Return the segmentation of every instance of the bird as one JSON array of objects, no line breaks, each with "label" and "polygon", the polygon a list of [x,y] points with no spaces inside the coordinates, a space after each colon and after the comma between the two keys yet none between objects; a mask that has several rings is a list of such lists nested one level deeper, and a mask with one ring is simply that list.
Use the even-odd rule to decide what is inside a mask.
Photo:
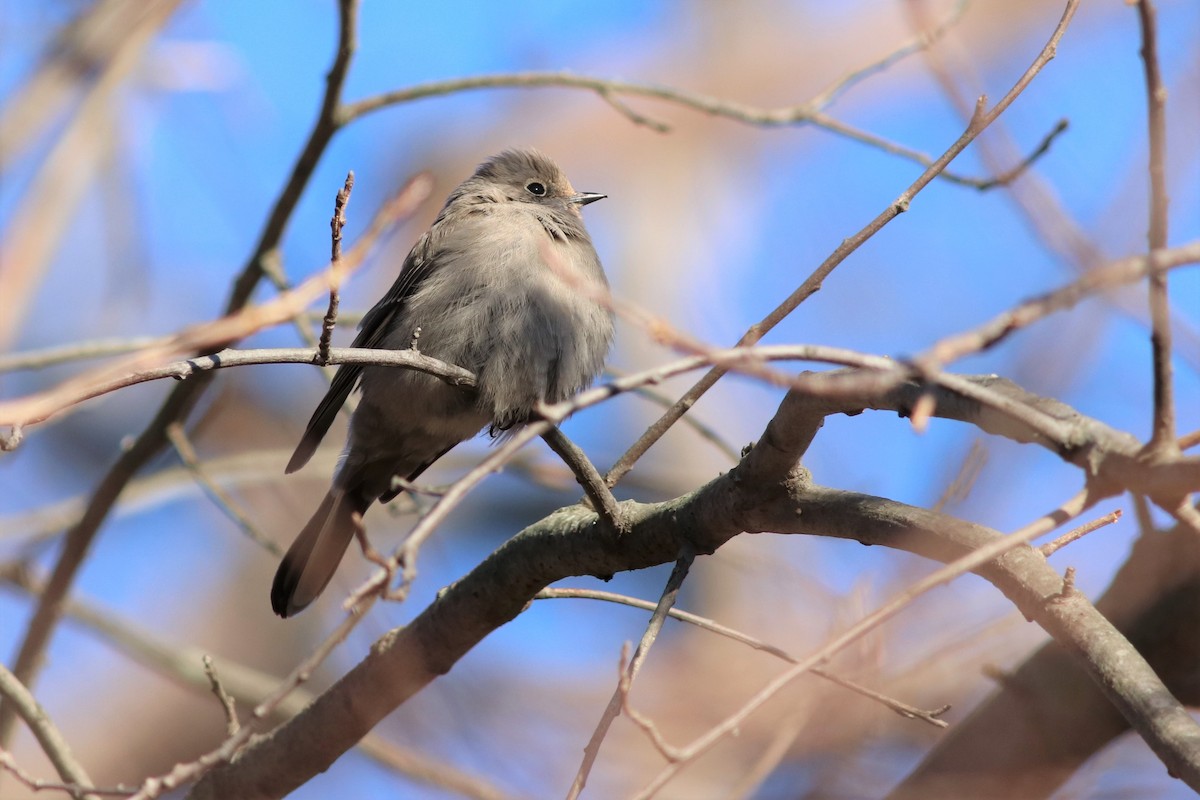
[{"label": "bird", "polygon": [[269,598],[275,614],[290,618],[311,604],[328,585],[371,504],[395,498],[394,475],[411,482],[453,447],[487,428],[492,438],[502,438],[532,418],[537,404],[562,402],[590,384],[601,371],[613,338],[613,318],[605,274],[579,210],[607,195],[576,191],[555,161],[536,149],[509,149],[486,160],[450,194],[440,213],[407,255],[391,288],[363,317],[353,348],[407,349],[419,343],[421,353],[471,371],[477,377],[474,390],[452,385],[425,373],[392,367],[341,364],[285,469],[292,474],[308,462],[350,393],[357,387],[361,398],[350,420],[346,443],[327,494],[284,556],[275,575]]}]

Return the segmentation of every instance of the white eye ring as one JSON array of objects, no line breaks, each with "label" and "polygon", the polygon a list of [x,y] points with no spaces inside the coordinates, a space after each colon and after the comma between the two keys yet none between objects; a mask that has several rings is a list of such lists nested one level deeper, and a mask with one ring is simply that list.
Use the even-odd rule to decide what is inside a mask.
[{"label": "white eye ring", "polygon": [[526,189],[532,194],[539,197],[545,196],[547,190],[544,184],[534,181],[527,184]]}]

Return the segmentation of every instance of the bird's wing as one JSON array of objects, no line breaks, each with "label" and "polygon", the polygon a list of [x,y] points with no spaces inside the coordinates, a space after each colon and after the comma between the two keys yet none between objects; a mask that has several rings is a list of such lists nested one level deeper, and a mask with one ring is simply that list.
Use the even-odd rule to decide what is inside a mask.
[{"label": "bird's wing", "polygon": [[[391,328],[391,322],[427,276],[432,272],[436,259],[432,257],[431,232],[426,232],[418,241],[407,257],[396,280],[385,296],[364,315],[352,347],[378,349]],[[356,364],[344,364],[339,367],[327,392],[315,410],[297,447],[286,468],[286,473],[292,473],[303,467],[309,460],[360,377],[363,366]]]}]

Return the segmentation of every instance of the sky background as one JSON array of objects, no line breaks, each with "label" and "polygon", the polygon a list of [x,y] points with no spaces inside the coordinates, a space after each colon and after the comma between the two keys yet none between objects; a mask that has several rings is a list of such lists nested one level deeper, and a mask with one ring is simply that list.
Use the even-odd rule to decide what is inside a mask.
[{"label": "sky background", "polygon": [[[344,289],[343,308],[366,308],[388,287],[405,252],[450,189],[483,158],[508,146],[535,145],[557,158],[577,188],[610,195],[584,214],[617,295],[710,344],[730,344],[796,287],[839,243],[873,218],[922,171],[915,163],[810,127],[758,128],[632,97],[628,105],[673,127],[667,135],[634,125],[590,93],[558,89],[477,91],[380,110],[341,131],[325,153],[283,240],[284,269],[296,281],[325,266],[332,199],[349,168],[357,172],[346,237],[353,242],[379,203],[409,175],[429,168],[437,181],[434,197]],[[158,335],[216,317],[313,122],[335,38],[335,4],[313,0],[183,3],[113,100],[111,146],[47,263],[10,352],[103,337]],[[884,55],[911,35],[901,4],[879,0],[845,3],[402,4],[366,1],[347,99],[450,76],[552,69],[668,85],[766,107],[803,102],[847,71]],[[849,258],[767,342],[828,344],[899,358],[1079,276],[1078,266],[1049,248],[1013,194],[934,181],[904,214]],[[641,636],[642,613],[565,601],[539,605],[477,647],[448,678],[381,725],[381,732],[527,796],[558,796],[610,688],[621,642]],[[275,563],[184,481],[121,508],[101,533],[76,594],[149,630],[281,674],[339,620],[338,602],[368,572],[356,559],[317,609],[287,624],[272,617],[265,596]],[[1053,61],[1001,119],[1004,134],[1026,153],[1063,117],[1071,124],[1035,167],[1036,179],[1106,259],[1141,252],[1146,243],[1144,91],[1135,12],[1116,1],[1084,4]],[[741,627],[785,639],[800,653],[876,606],[930,566],[904,554],[829,539],[745,536],[698,564],[680,605],[730,613]],[[1132,289],[1057,316],[954,368],[967,373],[996,372],[1143,439],[1149,435],[1151,387],[1144,293]],[[266,532],[286,546],[327,481],[330,460],[283,480],[282,467],[323,387],[308,367],[271,366],[224,374],[193,417],[197,446],[208,459],[274,452],[271,470],[250,470],[238,493]],[[147,384],[87,405],[0,458],[0,556],[30,555],[46,569],[56,550],[29,546],[16,526],[29,512],[88,492],[171,386]],[[820,483],[929,507],[937,501],[979,436],[966,426],[935,420],[924,435],[890,414],[830,418],[805,461]],[[378,607],[318,676],[318,685],[342,674],[385,630],[406,620],[514,532],[574,498],[573,484],[535,488],[511,469],[476,491],[422,555],[420,580],[407,604]],[[101,762],[113,720],[69,713],[98,687],[121,683],[108,712],[155,720],[147,697],[164,697],[161,714],[208,713],[220,725],[212,699],[181,700],[166,680],[138,668],[84,628],[68,622],[57,632],[37,694],[90,758]],[[1040,639],[987,583],[967,577],[891,623],[880,673],[900,672],[952,647],[963,659],[1014,664]],[[1168,88],[1171,243],[1200,237],[1200,5],[1162,1],[1160,55]],[[837,119],[929,154],[941,153],[965,124],[919,55],[849,88],[829,110]],[[954,72],[966,95],[999,99],[1031,61],[1060,16],[1059,3],[973,2],[945,46],[970,69]],[[1079,473],[1045,451],[986,440],[987,458],[973,492],[949,511],[1009,531],[1058,505],[1081,487]],[[651,500],[685,492],[730,466],[713,446],[680,429],[647,456],[617,495]],[[0,4],[0,104],[24,85],[55,32],[81,3]],[[1194,269],[1172,274],[1181,434],[1200,426],[1200,277]],[[693,412],[738,448],[760,435],[782,393],[749,379],[729,378]],[[605,470],[655,416],[653,405],[628,396],[571,420],[566,429]],[[1137,532],[1132,513],[1069,550],[1081,589],[1101,594]],[[394,775],[353,752],[293,796],[404,796]],[[1094,767],[1105,792],[1135,786],[1155,797],[1184,796],[1141,746],[1128,746]],[[923,750],[889,727],[863,752],[849,792],[886,789]],[[53,141],[56,127],[0,175],[0,228],[6,237]],[[636,326],[623,321],[609,364],[626,371],[673,357]],[[15,653],[32,605],[25,596],[0,591],[0,653]],[[668,571],[569,582],[656,599]],[[81,366],[0,375],[3,399],[45,388]],[[375,508],[367,521],[389,547],[412,522]],[[482,440],[457,449],[436,479],[451,480],[487,451]],[[612,762],[600,766],[595,797],[632,788]],[[795,759],[782,776],[819,786],[821,759]],[[285,326],[256,335],[246,346],[295,345],[295,331]],[[489,723],[514,730],[523,758],[477,723],[481,705]],[[961,175],[987,174],[977,146],[951,165]],[[562,696],[580,702],[579,721],[556,712]],[[119,747],[157,747],[149,733],[132,733]],[[163,453],[150,471],[175,468],[178,459]],[[986,686],[961,689],[964,711]],[[1088,517],[1130,504],[1116,497]],[[539,442],[529,459],[553,465]],[[198,737],[186,757],[216,743]],[[696,644],[679,632],[678,653]],[[28,740],[17,751],[37,764]]]}]

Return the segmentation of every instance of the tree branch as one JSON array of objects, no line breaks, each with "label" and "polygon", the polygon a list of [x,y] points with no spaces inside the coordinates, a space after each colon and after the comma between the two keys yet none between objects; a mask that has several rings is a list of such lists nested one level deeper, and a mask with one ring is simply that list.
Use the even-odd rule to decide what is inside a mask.
[{"label": "tree branch", "polygon": [[[787,298],[764,318],[747,330],[739,340],[738,345],[754,344],[820,288],[825,278],[852,253],[894,218],[908,209],[913,199],[926,186],[1018,97],[1042,68],[1054,57],[1058,44],[1077,8],[1079,0],[1068,0],[1063,15],[1047,43],[1017,82],[992,109],[985,112],[981,103],[977,108],[977,113],[961,136],[935,161],[890,205],[862,229],[847,239]],[[719,367],[711,370],[691,388],[623,454],[606,476],[609,485],[613,486],[633,467],[637,460],[726,373]]]},{"label": "tree branch", "polygon": [[[560,510],[513,537],[405,626],[384,636],[368,656],[296,718],[250,746],[235,763],[219,766],[194,787],[190,798],[281,796],[323,770],[388,713],[449,669],[484,636],[517,616],[540,590],[554,581],[577,575],[602,576],[674,561],[686,541],[707,555],[744,530],[831,536],[894,547],[947,563],[1003,540],[998,532],[937,513],[878,498],[811,485],[794,466],[819,428],[825,412],[794,392],[789,393],[758,444],[736,468],[695,491],[664,503],[642,504],[628,500],[620,505],[630,530],[616,538],[595,514],[577,506]],[[1019,547],[975,570],[1080,658],[1105,693],[1172,770],[1192,787],[1200,787],[1200,730],[1130,644],[1077,592],[1064,592],[1063,579],[1032,548]]]},{"label": "tree branch", "polygon": [[[68,534],[49,581],[23,637],[13,672],[24,685],[31,686],[35,680],[44,652],[62,612],[62,605],[99,529],[129,480],[166,445],[166,426],[186,418],[210,382],[203,378],[177,386],[149,424],[128,449],[124,450],[99,483],[83,518]],[[263,274],[263,261],[276,252],[289,219],[323,152],[337,128],[335,113],[356,44],[357,0],[340,0],[339,5],[339,26],[337,52],[327,77],[326,90],[318,116],[307,142],[272,210],[253,253],[235,282],[226,306],[227,312],[233,312],[245,306]],[[7,745],[13,729],[14,711],[10,703],[0,703],[0,747]]]}]

